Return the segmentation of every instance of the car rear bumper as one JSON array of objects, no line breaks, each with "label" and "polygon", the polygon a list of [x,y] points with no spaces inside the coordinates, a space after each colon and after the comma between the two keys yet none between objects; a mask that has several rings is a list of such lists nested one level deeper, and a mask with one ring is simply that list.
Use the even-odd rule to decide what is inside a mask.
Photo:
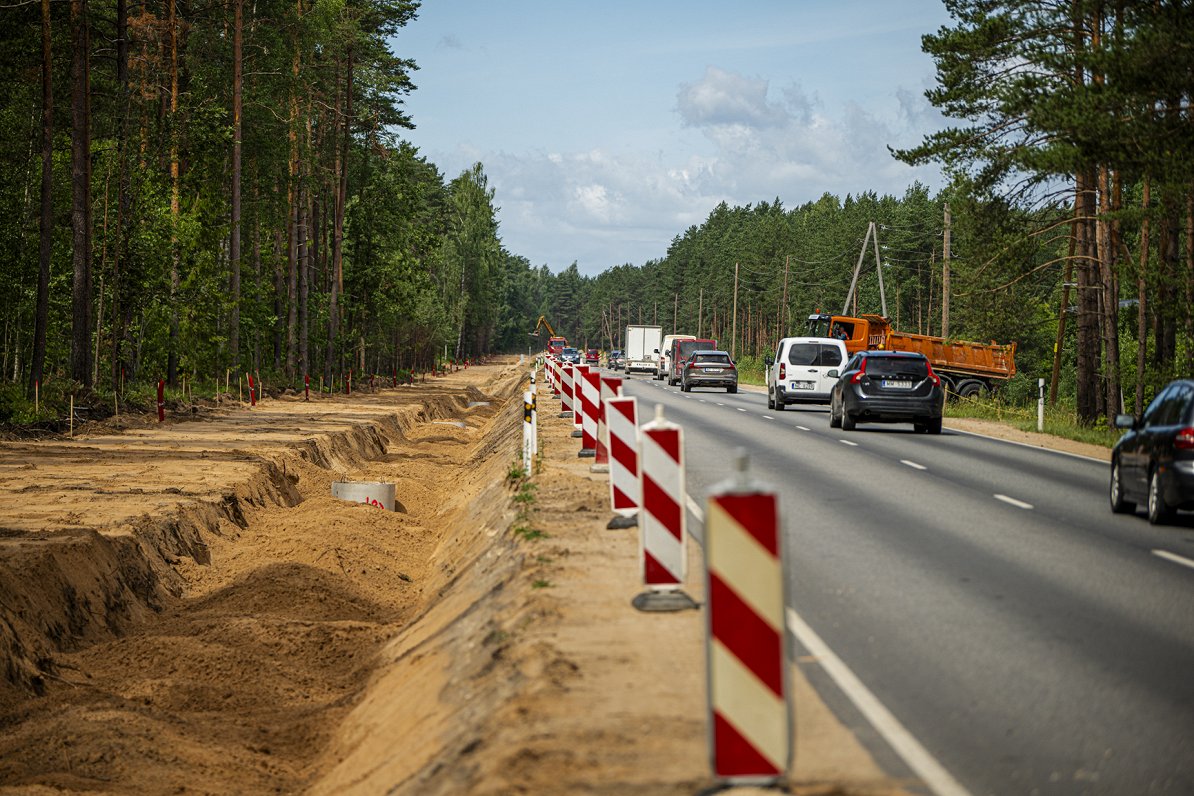
[{"label": "car rear bumper", "polygon": [[803,402],[816,403],[830,403],[831,395],[830,391],[806,390],[790,390],[780,386],[776,393],[781,400],[785,403],[799,403]]},{"label": "car rear bumper", "polygon": [[718,376],[689,376],[686,381],[688,387],[728,387],[737,385],[737,379]]},{"label": "car rear bumper", "polygon": [[863,397],[848,393],[844,402],[845,410],[857,420],[868,420],[880,422],[909,422],[917,419],[926,418],[932,419],[942,417],[943,411],[943,402],[940,398],[932,396],[904,396],[897,398],[878,396]]}]

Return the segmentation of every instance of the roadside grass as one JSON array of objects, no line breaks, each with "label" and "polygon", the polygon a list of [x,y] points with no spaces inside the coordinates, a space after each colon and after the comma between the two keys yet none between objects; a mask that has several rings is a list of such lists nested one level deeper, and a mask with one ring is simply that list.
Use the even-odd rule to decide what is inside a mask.
[{"label": "roadside grass", "polygon": [[[1037,432],[1037,406],[1025,407],[1003,401],[997,396],[962,398],[953,397],[946,405],[946,417],[970,418],[996,421],[1027,432]],[[1110,428],[1103,422],[1088,426],[1077,423],[1075,407],[1059,401],[1058,405],[1046,406],[1044,418],[1043,433],[1074,441],[1111,448],[1122,434],[1121,430]]]},{"label": "roadside grass", "polygon": [[534,527],[533,520],[534,507],[537,499],[536,492],[538,485],[530,480],[522,466],[521,460],[517,460],[509,466],[506,477],[507,483],[518,488],[512,499],[518,508],[515,522],[511,528],[512,533],[516,536],[527,541],[533,541],[549,538],[547,533]]}]

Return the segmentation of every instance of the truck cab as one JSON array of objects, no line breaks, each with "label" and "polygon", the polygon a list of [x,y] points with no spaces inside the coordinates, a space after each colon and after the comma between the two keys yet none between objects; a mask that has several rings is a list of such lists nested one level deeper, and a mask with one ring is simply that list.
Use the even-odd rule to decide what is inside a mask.
[{"label": "truck cab", "polygon": [[817,313],[809,316],[806,326],[808,337],[839,339],[845,344],[847,352],[851,355],[861,350],[880,350],[885,347],[889,322],[880,316],[866,315],[859,317],[834,315]]}]

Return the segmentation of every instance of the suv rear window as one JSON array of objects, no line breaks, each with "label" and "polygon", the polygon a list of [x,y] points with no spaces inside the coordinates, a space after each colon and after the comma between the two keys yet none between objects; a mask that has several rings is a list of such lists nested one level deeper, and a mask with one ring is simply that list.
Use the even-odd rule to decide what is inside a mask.
[{"label": "suv rear window", "polygon": [[928,369],[926,360],[922,358],[875,356],[867,356],[866,361],[866,372],[868,376],[908,376],[920,379],[927,377]]},{"label": "suv rear window", "polygon": [[788,362],[793,365],[802,366],[836,366],[841,364],[841,351],[837,346],[811,342],[806,343],[795,343],[790,346],[788,352]]},{"label": "suv rear window", "polygon": [[730,364],[730,357],[726,354],[718,354],[698,353],[693,356],[693,362],[704,364]]}]

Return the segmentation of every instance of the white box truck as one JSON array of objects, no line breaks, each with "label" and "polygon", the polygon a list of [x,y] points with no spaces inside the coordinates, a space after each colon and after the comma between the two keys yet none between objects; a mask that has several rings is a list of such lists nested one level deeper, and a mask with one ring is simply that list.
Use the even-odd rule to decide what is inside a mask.
[{"label": "white box truck", "polygon": [[662,335],[662,327],[658,326],[638,325],[627,325],[625,341],[626,339],[625,357],[627,373],[635,371],[655,373],[658,365]]}]

